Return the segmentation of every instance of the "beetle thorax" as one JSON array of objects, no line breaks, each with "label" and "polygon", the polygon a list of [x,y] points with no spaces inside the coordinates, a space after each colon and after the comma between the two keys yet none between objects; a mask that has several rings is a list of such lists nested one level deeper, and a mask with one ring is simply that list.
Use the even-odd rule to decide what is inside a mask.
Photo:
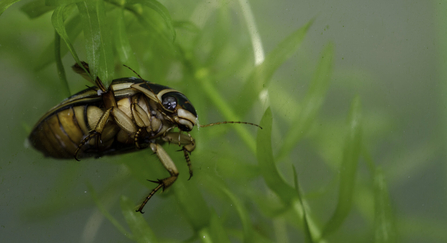
[{"label": "beetle thorax", "polygon": [[117,108],[125,114],[131,120],[133,124],[129,130],[121,129],[117,137],[118,142],[131,144],[135,141],[135,137],[138,131],[139,136],[138,140],[146,141],[156,139],[164,134],[175,126],[170,117],[159,111],[160,109],[157,103],[153,101],[141,94],[123,98],[117,100]]}]

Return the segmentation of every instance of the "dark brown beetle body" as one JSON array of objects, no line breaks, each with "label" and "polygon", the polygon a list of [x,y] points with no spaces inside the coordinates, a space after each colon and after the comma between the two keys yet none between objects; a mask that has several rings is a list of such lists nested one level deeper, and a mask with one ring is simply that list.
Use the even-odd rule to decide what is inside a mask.
[{"label": "dark brown beetle body", "polygon": [[[190,127],[175,123],[175,118],[166,119],[167,112],[156,102],[150,99],[146,93],[153,92],[162,100],[163,96],[167,94],[177,99],[179,105],[185,107],[186,119],[191,119],[191,124],[195,125],[197,115],[193,107],[184,95],[179,92],[164,86],[133,78],[123,78],[112,81],[108,92],[113,91],[119,115],[124,115],[133,122],[133,126],[125,125],[120,127],[116,119],[109,118],[104,128],[99,141],[94,137],[85,143],[79,151],[78,158],[97,157],[104,155],[129,152],[139,148],[135,147],[136,141],[141,148],[147,147],[149,143],[154,143],[158,140],[163,140],[165,134],[169,134],[171,129],[179,125],[185,131],[190,131]],[[61,159],[72,159],[81,143],[97,125],[99,120],[110,107],[106,106],[102,95],[98,95],[99,88],[94,87],[82,91],[70,97],[52,109],[40,119],[29,136],[29,140],[34,147],[49,157]],[[134,140],[139,128],[146,128],[141,130],[137,141]],[[168,113],[169,115],[178,117],[178,115]]]},{"label": "dark brown beetle body", "polygon": [[[167,178],[155,181],[158,185],[146,198],[137,211],[142,213],[143,207],[156,191],[167,188],[174,183],[178,176],[178,170],[169,156],[161,146],[165,142],[171,142],[182,147],[189,169],[191,178],[192,172],[189,155],[195,148],[195,141],[187,132],[191,131],[197,123],[197,113],[188,99],[180,92],[167,87],[136,78],[121,78],[113,81],[107,90],[99,79],[95,80],[96,86],[82,91],[68,98],[45,114],[36,124],[29,137],[31,145],[49,157],[61,159],[94,157],[131,152],[138,149],[150,147],[170,174]],[[84,76],[88,70],[88,65],[83,62],[84,70],[77,64],[72,68]],[[172,131],[177,127],[181,132]]]}]

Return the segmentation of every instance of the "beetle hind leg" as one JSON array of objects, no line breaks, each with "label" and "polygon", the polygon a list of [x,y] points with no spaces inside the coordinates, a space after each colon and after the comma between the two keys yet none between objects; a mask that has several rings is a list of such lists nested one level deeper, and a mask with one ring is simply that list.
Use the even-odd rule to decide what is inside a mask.
[{"label": "beetle hind leg", "polygon": [[[101,133],[98,132],[94,130],[90,132],[89,135],[84,138],[78,146],[74,154],[74,158],[78,161],[81,161],[78,159],[78,155],[82,147],[90,140],[95,137],[96,137],[96,141],[97,145],[101,136]],[[98,148],[98,145],[97,146]]]},{"label": "beetle hind leg", "polygon": [[93,138],[96,137],[96,147],[99,148],[99,140],[101,139],[101,135],[107,122],[111,112],[112,108],[110,108],[104,112],[98,121],[96,125],[94,130],[90,131],[90,132],[80,143],[74,154],[74,158],[79,162],[78,155],[82,147],[89,141]]},{"label": "beetle hind leg", "polygon": [[166,178],[162,179],[158,179],[157,181],[148,180],[148,181],[159,184],[158,185],[158,186],[154,188],[144,200],[137,210],[135,212],[139,212],[143,214],[144,212],[142,211],[144,207],[150,199],[156,192],[162,188],[164,190],[171,186],[176,180],[179,174],[179,173],[173,161],[172,160],[163,148],[158,144],[152,143],[151,142],[150,147],[152,150],[158,157],[163,165],[170,174],[170,176]]},{"label": "beetle hind leg", "polygon": [[157,182],[159,181],[155,181],[147,180],[155,183],[159,183],[157,187],[152,190],[149,195],[145,198],[143,202],[136,211],[136,212],[140,212],[141,214],[145,214],[144,213],[142,210],[151,197],[160,189],[163,187],[163,183]]}]

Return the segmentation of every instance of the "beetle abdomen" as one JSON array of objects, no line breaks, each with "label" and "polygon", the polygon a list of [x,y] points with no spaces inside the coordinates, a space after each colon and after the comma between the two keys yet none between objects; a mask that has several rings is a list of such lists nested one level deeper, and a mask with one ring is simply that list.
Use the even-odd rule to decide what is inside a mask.
[{"label": "beetle abdomen", "polygon": [[[29,137],[29,141],[35,148],[44,153],[45,156],[62,159],[72,159],[78,147],[82,141],[97,124],[104,111],[96,106],[83,105],[79,106],[67,106],[47,115],[34,128]],[[99,151],[106,150],[113,143],[113,139],[119,129],[109,121],[104,129],[101,140],[97,142],[95,137],[83,146],[79,157],[87,157],[94,156]]]}]

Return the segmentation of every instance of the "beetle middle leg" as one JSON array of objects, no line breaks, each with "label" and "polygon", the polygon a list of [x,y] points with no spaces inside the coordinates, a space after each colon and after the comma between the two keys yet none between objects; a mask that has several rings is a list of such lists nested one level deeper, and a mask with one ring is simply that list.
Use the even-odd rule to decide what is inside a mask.
[{"label": "beetle middle leg", "polygon": [[173,184],[177,178],[179,174],[179,173],[173,161],[162,147],[161,145],[154,143],[150,143],[150,147],[152,150],[158,157],[163,165],[170,174],[170,177],[168,177],[163,179],[159,179],[155,181],[148,180],[155,183],[158,183],[158,186],[153,189],[140,206],[136,211],[137,212],[144,213],[142,210],[151,197],[160,189],[163,188],[163,191],[164,190]]}]

